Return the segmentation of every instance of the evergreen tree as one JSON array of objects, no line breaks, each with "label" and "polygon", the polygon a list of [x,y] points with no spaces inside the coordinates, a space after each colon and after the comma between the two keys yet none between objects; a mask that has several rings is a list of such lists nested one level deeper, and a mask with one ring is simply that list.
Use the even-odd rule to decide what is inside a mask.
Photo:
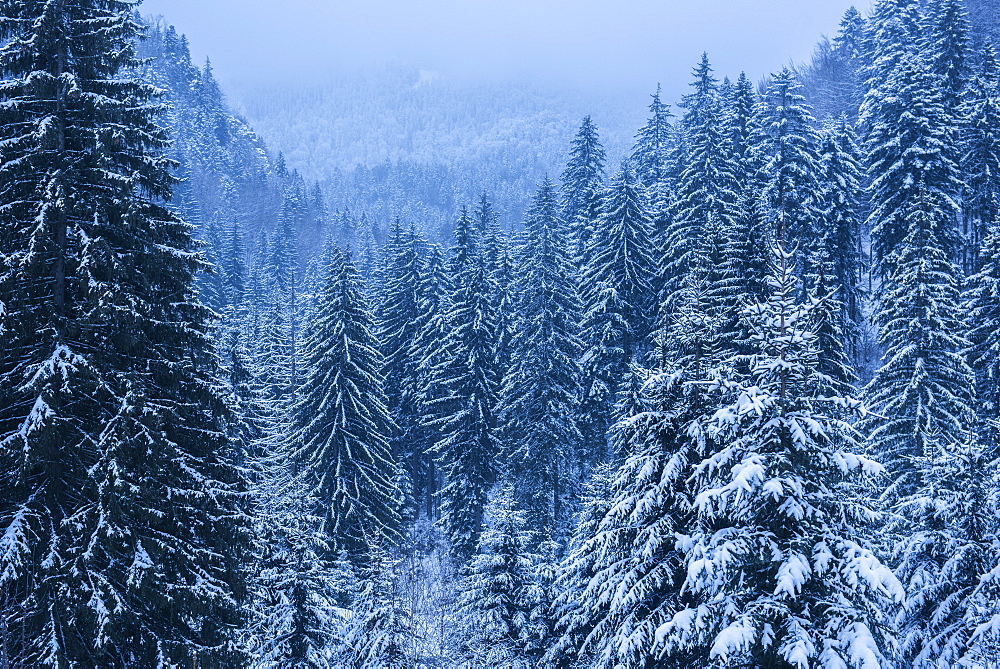
[{"label": "evergreen tree", "polygon": [[537,555],[532,569],[531,578],[526,594],[526,600],[529,607],[527,637],[525,644],[525,651],[528,656],[538,662],[555,641],[555,627],[554,606],[559,593],[557,582],[560,567],[559,562],[560,545],[549,537],[538,542]]},{"label": "evergreen tree", "polygon": [[303,384],[297,406],[292,458],[320,506],[318,512],[325,520],[325,529],[334,550],[347,550],[357,557],[364,553],[366,536],[382,542],[397,540],[399,519],[395,510],[395,493],[392,482],[396,468],[387,444],[393,425],[387,410],[381,375],[382,362],[373,333],[374,326],[363,291],[361,279],[351,259],[341,251],[334,249],[328,261],[328,276],[321,295],[319,315],[306,344],[308,376]]},{"label": "evergreen tree", "polygon": [[645,666],[654,661],[665,667],[704,666],[705,655],[680,652],[664,659],[657,650],[658,628],[672,620],[681,603],[680,588],[684,574],[676,534],[684,529],[691,513],[685,480],[691,473],[690,464],[697,454],[700,426],[697,421],[706,399],[701,385],[689,381],[688,373],[659,370],[642,375],[642,389],[632,410],[623,409],[613,433],[621,464],[615,473],[599,469],[591,483],[569,555],[564,562],[559,582],[564,593],[556,601],[558,639],[545,658],[560,666],[574,666],[577,661],[594,667]]},{"label": "evergreen tree", "polygon": [[409,445],[404,440],[405,426],[413,422],[409,413],[412,407],[403,404],[401,391],[406,378],[412,376],[417,362],[410,355],[413,341],[416,336],[416,318],[420,298],[421,270],[420,247],[422,243],[413,230],[405,232],[397,219],[385,250],[386,265],[379,309],[379,341],[385,362],[383,373],[389,410],[400,430],[393,438],[393,453],[405,463],[411,455]]},{"label": "evergreen tree", "polygon": [[841,117],[835,124],[828,125],[823,132],[820,148],[820,197],[822,208],[818,226],[819,242],[817,251],[825,256],[816,259],[816,284],[835,296],[841,307],[838,313],[832,313],[837,328],[842,332],[844,345],[851,356],[856,360],[860,354],[865,293],[862,283],[865,261],[862,245],[862,224],[861,183],[863,176],[855,133],[845,117]]},{"label": "evergreen tree", "polygon": [[241,225],[235,220],[229,225],[225,242],[224,257],[222,264],[223,289],[227,303],[233,306],[243,305],[246,294],[247,269],[246,262],[246,250],[243,230]]},{"label": "evergreen tree", "polygon": [[231,666],[242,661],[234,643],[243,588],[239,569],[247,540],[239,504],[241,484],[227,437],[229,419],[208,323],[212,316],[194,292],[195,275],[207,268],[188,226],[165,206],[174,184],[165,159],[166,133],[156,125],[155,89],[136,79],[135,41],[141,32],[131,2],[82,0],[74,3],[8,2],[0,6],[0,67],[3,71],[0,162],[0,293],[3,297],[0,358],[0,584],[0,663],[10,666]]},{"label": "evergreen tree", "polygon": [[527,215],[525,233],[518,252],[518,265],[522,268],[516,277],[516,325],[512,348],[512,366],[504,378],[500,416],[504,438],[504,459],[518,485],[520,498],[527,499],[532,518],[553,533],[562,519],[562,497],[571,457],[581,438],[575,420],[580,389],[579,355],[582,347],[578,333],[581,306],[574,279],[574,270],[566,227],[559,215],[555,189],[546,179],[537,191]]},{"label": "evergreen tree", "polygon": [[496,414],[499,380],[496,365],[495,305],[491,301],[490,277],[482,255],[476,253],[471,232],[472,221],[464,211],[456,227],[456,241],[451,260],[454,284],[445,323],[445,338],[439,360],[433,369],[434,382],[441,392],[433,401],[441,437],[434,448],[445,475],[445,485],[440,494],[444,525],[456,556],[468,557],[474,551],[482,526],[487,493],[496,479],[498,444]]},{"label": "evergreen tree", "polygon": [[416,472],[413,476],[416,498],[422,499],[425,513],[428,518],[434,518],[436,511],[436,497],[439,476],[433,451],[440,438],[440,419],[447,403],[443,402],[447,392],[435,370],[443,364],[445,351],[443,344],[447,330],[450,284],[445,270],[443,257],[438,246],[431,245],[424,264],[419,291],[420,295],[415,323],[416,335],[411,344],[409,357],[418,362],[412,374],[403,379],[401,406],[413,407],[414,424],[401,423],[400,428],[405,431],[404,437],[411,448],[411,471]]},{"label": "evergreen tree", "polygon": [[750,354],[751,335],[741,314],[745,307],[760,302],[767,298],[770,261],[771,225],[766,206],[753,190],[746,189],[738,200],[736,216],[730,229],[721,232],[723,237],[717,240],[715,249],[716,259],[705,273],[692,274],[685,293],[679,302],[675,322],[688,320],[689,327],[681,327],[679,331],[665,334],[678,343],[680,338],[687,338],[687,344],[680,344],[678,361],[698,350],[695,356],[705,358],[698,363],[705,367],[717,365],[739,353]]},{"label": "evergreen tree", "polygon": [[[630,167],[625,166],[613,177],[605,195],[605,200],[598,223],[588,243],[588,262],[583,272],[582,280],[585,287],[588,307],[592,309],[598,302],[596,287],[607,286],[617,294],[624,306],[621,316],[626,325],[619,346],[623,357],[610,363],[619,371],[623,371],[635,355],[641,350],[654,322],[655,298],[652,291],[653,261],[654,253],[646,194]],[[591,345],[594,339],[587,339]]]},{"label": "evergreen tree", "polygon": [[255,600],[251,625],[253,666],[272,668],[302,667],[332,669],[340,664],[347,636],[348,609],[355,595],[354,570],[348,561],[331,561],[327,534],[323,530],[323,516],[316,513],[322,506],[302,478],[293,476],[288,462],[281,462],[280,451],[271,454],[255,495],[258,501],[257,518],[261,560],[253,581]]},{"label": "evergreen tree", "polygon": [[605,152],[599,138],[597,129],[588,115],[583,120],[580,129],[571,144],[570,159],[562,175],[563,218],[569,226],[574,242],[574,253],[577,263],[581,266],[585,263],[589,240],[600,209],[600,200],[603,187],[605,163]]},{"label": "evergreen tree", "polygon": [[[772,81],[763,97],[759,114],[761,129],[757,149],[760,153],[762,165],[759,177],[763,186],[763,195],[774,212],[775,227],[774,238],[784,243],[796,244],[805,251],[814,247],[818,236],[817,227],[820,204],[817,199],[819,173],[818,136],[813,126],[815,121],[802,93],[802,87],[795,74],[786,67],[772,77]],[[804,253],[803,271],[811,275],[812,261]]]},{"label": "evergreen tree", "polygon": [[286,415],[296,400],[300,379],[302,354],[299,327],[300,287],[301,277],[295,251],[297,239],[288,219],[283,217],[274,233],[260,249],[262,273],[261,351],[259,374],[274,415]]},{"label": "evergreen tree", "polygon": [[613,178],[606,194],[599,223],[588,243],[588,261],[582,276],[586,308],[581,327],[585,349],[582,361],[584,380],[583,404],[585,448],[592,457],[605,451],[603,446],[610,419],[610,408],[614,401],[618,386],[632,360],[643,350],[653,325],[655,298],[652,291],[653,247],[645,193],[632,170],[625,165]]},{"label": "evergreen tree", "polygon": [[645,187],[651,189],[659,188],[666,179],[669,161],[669,152],[672,142],[669,105],[663,103],[660,96],[661,90],[659,84],[649,106],[649,117],[646,123],[637,133],[631,157],[631,162],[639,178]]},{"label": "evergreen tree", "polygon": [[997,531],[997,460],[973,438],[968,443],[938,442],[934,449],[916,459],[921,485],[913,494],[901,500],[898,511],[909,522],[896,549],[897,574],[907,587],[907,599],[900,619],[902,664],[922,669],[949,666],[989,666],[997,661],[1000,648],[997,635],[1000,555],[995,539]]},{"label": "evergreen tree", "polygon": [[647,652],[667,656],[684,651],[704,654],[714,666],[783,666],[804,667],[886,666],[892,640],[882,639],[887,609],[902,598],[902,586],[865,544],[873,515],[851,491],[865,475],[880,472],[882,466],[853,452],[857,445],[845,418],[861,409],[855,400],[829,395],[830,383],[816,368],[817,349],[810,303],[796,304],[797,281],[791,272],[791,255],[777,248],[771,299],[746,311],[755,333],[749,373],[717,384],[722,396],[718,409],[706,412],[706,438],[700,461],[693,468],[691,501],[698,518],[675,542],[684,549],[685,581],[681,590],[691,597],[658,632]]},{"label": "evergreen tree", "polygon": [[568,555],[560,565],[556,583],[557,594],[551,608],[555,635],[544,656],[543,660],[551,665],[560,667],[573,666],[580,658],[580,648],[592,630],[597,618],[596,609],[603,611],[607,607],[608,601],[598,602],[584,595],[595,574],[601,567],[597,554],[587,542],[595,535],[601,521],[609,511],[613,502],[612,488],[616,471],[608,462],[601,462],[594,467],[580,495],[579,508]]},{"label": "evergreen tree", "polygon": [[[865,78],[865,98],[878,95],[880,91],[892,91],[892,86],[888,84],[890,77],[902,60],[915,57],[924,43],[924,36],[921,23],[919,3],[915,0],[879,0],[874,5],[873,10],[866,23],[862,41],[865,64],[862,72]],[[864,121],[864,101],[861,114]]]},{"label": "evergreen tree", "polygon": [[972,423],[974,375],[966,363],[964,353],[969,345],[964,337],[957,270],[945,251],[940,238],[951,220],[951,212],[938,206],[937,194],[916,199],[906,219],[908,230],[898,249],[883,264],[889,268],[875,318],[883,353],[882,364],[867,388],[868,400],[874,415],[886,417],[876,422],[871,434],[872,449],[885,463],[898,487],[897,495],[909,493],[920,483],[917,459],[953,445],[966,443]]},{"label": "evergreen tree", "polygon": [[490,523],[480,538],[478,554],[470,561],[466,571],[466,583],[462,598],[462,609],[472,629],[470,649],[477,667],[500,663],[504,666],[527,666],[523,651],[529,635],[531,606],[529,598],[533,560],[528,551],[530,541],[525,513],[517,507],[513,487],[504,484],[489,508]]},{"label": "evergreen tree", "polygon": [[349,645],[352,650],[350,666],[368,669],[380,669],[384,667],[400,667],[413,665],[412,651],[407,644],[413,640],[413,622],[402,599],[397,583],[399,562],[382,547],[372,545],[368,547],[369,566],[364,575],[363,584],[357,600],[354,625],[349,638]]},{"label": "evergreen tree", "polygon": [[694,70],[693,93],[686,95],[682,103],[685,113],[681,123],[684,133],[685,157],[677,188],[675,217],[665,236],[663,246],[667,254],[664,264],[665,277],[660,298],[669,313],[692,271],[703,273],[708,269],[708,255],[717,244],[718,232],[727,229],[732,223],[734,205],[737,199],[734,168],[730,155],[731,147],[723,133],[723,111],[719,97],[717,80],[713,75],[707,54],[703,54],[701,62]]},{"label": "evergreen tree", "polygon": [[961,104],[967,83],[970,51],[970,29],[966,11],[961,0],[932,0],[926,11],[929,25],[926,31],[928,42],[926,48],[933,63],[932,69],[942,80],[946,106],[954,110]]},{"label": "evergreen tree", "polygon": [[961,184],[957,166],[955,124],[945,105],[938,79],[928,71],[923,61],[917,56],[904,56],[892,71],[884,87],[872,89],[866,97],[862,109],[862,118],[867,127],[872,199],[872,252],[874,269],[883,280],[887,277],[893,266],[888,261],[910,231],[910,213],[918,200],[939,212],[945,219],[935,223],[937,241],[949,258],[957,252],[956,208],[955,199]]},{"label": "evergreen tree", "polygon": [[728,139],[731,146],[731,159],[734,164],[734,179],[743,192],[754,187],[753,182],[759,169],[758,160],[754,150],[759,132],[757,114],[758,105],[753,85],[743,71],[741,73],[728,100],[725,115]]}]

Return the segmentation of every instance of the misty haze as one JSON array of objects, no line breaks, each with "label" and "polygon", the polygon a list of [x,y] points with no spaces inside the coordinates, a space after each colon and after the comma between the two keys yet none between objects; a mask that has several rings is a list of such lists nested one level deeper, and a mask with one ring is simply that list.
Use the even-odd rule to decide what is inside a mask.
[{"label": "misty haze", "polygon": [[1000,667],[1000,60],[997,0],[772,0],[507,0],[503,2],[371,0],[0,0],[0,669],[65,668],[303,669],[468,667],[590,669],[991,669]]}]

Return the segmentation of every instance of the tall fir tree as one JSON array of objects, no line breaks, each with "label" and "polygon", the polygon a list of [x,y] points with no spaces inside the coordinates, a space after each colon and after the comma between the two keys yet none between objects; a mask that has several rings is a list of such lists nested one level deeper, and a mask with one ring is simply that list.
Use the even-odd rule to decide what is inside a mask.
[{"label": "tall fir tree", "polygon": [[307,374],[295,410],[295,430],[291,437],[291,458],[320,505],[317,511],[325,520],[324,529],[334,550],[347,550],[356,560],[365,554],[366,541],[393,542],[399,539],[399,520],[395,507],[394,477],[396,469],[388,444],[393,425],[387,409],[381,372],[383,362],[374,335],[374,324],[358,272],[349,256],[335,247],[329,254],[327,278],[320,296],[318,318],[306,343]]},{"label": "tall fir tree", "polygon": [[522,268],[515,277],[517,318],[512,348],[512,366],[504,377],[499,415],[502,426],[504,459],[518,485],[519,498],[527,501],[534,523],[554,534],[563,520],[562,501],[572,459],[581,438],[576,422],[580,392],[579,358],[582,347],[578,332],[581,310],[567,228],[559,213],[555,189],[546,179],[538,189],[527,215],[524,235],[518,251],[518,266]]},{"label": "tall fir tree", "polygon": [[451,261],[453,282],[450,306],[445,322],[445,338],[439,358],[432,372],[440,392],[434,403],[440,435],[434,449],[445,476],[445,485],[440,492],[442,519],[455,554],[464,558],[474,553],[483,525],[483,513],[488,493],[496,479],[498,440],[496,414],[499,383],[496,355],[495,305],[491,301],[490,277],[484,258],[475,250],[471,219],[464,210],[457,224]]},{"label": "tall fir tree", "polygon": [[582,275],[586,308],[581,328],[584,347],[583,366],[585,446],[592,456],[605,452],[603,447],[610,422],[610,409],[614,402],[618,387],[633,360],[643,351],[654,323],[656,300],[652,290],[654,248],[645,192],[630,167],[624,166],[613,178],[605,194],[601,215],[588,244],[588,261]]},{"label": "tall fir tree", "polygon": [[955,118],[946,107],[939,80],[920,57],[907,55],[902,58],[888,76],[885,86],[871,89],[862,106],[862,119],[868,130],[867,143],[871,184],[872,261],[874,270],[884,280],[891,269],[888,259],[897,249],[909,231],[909,215],[917,199],[938,211],[947,219],[935,223],[937,240],[948,257],[954,257],[959,250],[956,225],[956,197],[962,185],[957,165],[957,143]]},{"label": "tall fir tree", "polygon": [[405,232],[397,219],[385,249],[386,265],[379,307],[379,343],[386,364],[382,372],[389,410],[397,427],[392,440],[392,450],[396,459],[407,468],[411,478],[417,478],[420,465],[420,457],[407,440],[415,419],[413,405],[403,403],[402,391],[408,378],[413,376],[419,361],[412,357],[413,343],[418,333],[417,315],[419,307],[422,263],[421,254],[422,241],[412,228]]},{"label": "tall fir tree", "polygon": [[648,188],[658,188],[667,178],[669,162],[669,153],[673,138],[670,120],[672,116],[668,105],[661,101],[661,88],[658,84],[649,106],[649,116],[646,123],[637,133],[631,156],[631,162],[644,186]]},{"label": "tall fir tree", "polygon": [[921,482],[918,459],[950,444],[964,444],[968,439],[973,417],[974,376],[965,359],[968,343],[965,338],[960,301],[958,270],[947,253],[941,240],[951,222],[951,210],[939,206],[936,193],[915,200],[905,220],[908,227],[906,237],[882,266],[889,267],[875,317],[883,353],[882,364],[866,390],[873,414],[885,417],[875,423],[870,437],[872,450],[882,459],[898,487],[896,495],[906,494]]},{"label": "tall fir tree", "polygon": [[351,650],[349,666],[365,669],[412,666],[414,658],[410,644],[414,638],[412,617],[407,608],[398,584],[400,561],[382,546],[374,545],[368,548],[369,561],[358,597],[352,630],[347,640]]},{"label": "tall fir tree", "polygon": [[857,491],[869,475],[881,472],[882,466],[858,454],[853,428],[847,422],[852,413],[864,412],[857,400],[832,394],[829,381],[817,368],[817,351],[812,304],[797,302],[798,282],[792,273],[792,255],[777,247],[770,300],[746,309],[756,349],[750,360],[750,371],[715,383],[721,395],[717,408],[709,408],[704,417],[705,445],[688,481],[697,520],[679,533],[677,545],[683,547],[685,580],[681,589],[689,598],[668,623],[660,627],[648,652],[668,657],[677,652],[700,653],[714,666],[867,667],[888,665],[893,641],[885,636],[887,615],[903,597],[903,586],[875,556],[864,537],[873,535],[873,511],[866,508]]},{"label": "tall fir tree", "polygon": [[807,253],[815,244],[818,237],[817,228],[820,204],[817,200],[819,175],[819,143],[811,108],[806,102],[797,76],[787,67],[774,75],[761,101],[759,114],[760,130],[757,149],[760,153],[761,171],[759,175],[764,197],[774,213],[775,230],[772,237],[784,244],[802,247],[803,273],[809,276],[813,268]]},{"label": "tall fir tree", "polygon": [[933,449],[916,459],[921,485],[911,494],[901,500],[897,510],[908,523],[896,548],[897,574],[907,587],[907,599],[898,623],[901,634],[901,665],[923,669],[951,666],[990,666],[1000,659],[1000,640],[998,636],[1000,581],[1000,550],[997,545],[997,462],[995,450],[987,448],[973,436],[965,443],[941,441]]},{"label": "tall fir tree", "polygon": [[651,663],[665,667],[705,666],[706,654],[679,652],[668,658],[661,657],[657,648],[658,629],[671,620],[683,601],[680,594],[684,570],[676,539],[692,516],[686,481],[699,448],[700,416],[708,399],[702,385],[692,383],[694,367],[689,371],[659,369],[641,374],[641,390],[630,407],[622,406],[613,434],[619,463],[616,471],[597,468],[573,540],[572,549],[563,563],[559,582],[563,592],[556,600],[558,638],[545,657],[555,666],[645,666]]},{"label": "tall fir tree", "polygon": [[570,158],[561,178],[562,184],[561,190],[563,206],[563,216],[570,228],[574,242],[574,253],[577,264],[581,266],[585,263],[589,238],[595,225],[600,208],[600,199],[604,184],[606,155],[596,127],[588,115],[583,121],[571,145]]},{"label": "tall fir tree", "polygon": [[206,310],[194,290],[195,275],[206,267],[189,227],[165,206],[175,182],[165,157],[166,133],[156,125],[155,89],[136,79],[135,41],[141,33],[131,2],[82,0],[74,3],[10,2],[0,5],[0,67],[3,71],[0,164],[0,293],[3,297],[0,360],[0,630],[0,662],[7,666],[231,666],[242,661],[235,645],[243,587],[239,570],[248,541],[241,513],[240,481],[227,437],[229,420]]},{"label": "tall fir tree", "polygon": [[403,405],[412,407],[415,422],[411,425],[404,422],[400,425],[401,429],[410,431],[404,437],[411,447],[411,471],[416,472],[413,476],[415,498],[422,502],[425,516],[434,520],[438,509],[436,496],[440,475],[437,470],[434,447],[439,440],[441,432],[440,419],[448,407],[444,401],[447,391],[439,374],[434,371],[443,364],[445,352],[444,344],[447,330],[447,313],[450,303],[450,283],[442,253],[437,245],[431,245],[423,266],[419,300],[415,325],[416,335],[411,344],[409,355],[417,364],[411,376],[404,378],[401,393]]},{"label": "tall fir tree", "polygon": [[737,197],[734,168],[730,155],[731,145],[724,135],[723,110],[716,81],[706,53],[701,61],[694,71],[693,92],[685,96],[681,106],[686,110],[681,122],[685,147],[683,167],[678,179],[674,217],[665,235],[663,246],[667,254],[663,262],[660,300],[667,312],[673,309],[690,272],[703,273],[708,270],[708,257],[718,244],[719,232],[731,226]]},{"label": "tall fir tree", "polygon": [[924,48],[928,51],[932,62],[932,69],[942,80],[946,106],[954,110],[961,104],[967,83],[970,57],[970,27],[966,11],[961,0],[932,0],[925,11],[927,18],[925,32],[927,36],[927,43]]},{"label": "tall fir tree", "polygon": [[[818,226],[819,250],[826,258],[819,258],[815,269],[818,283],[836,291],[835,296],[841,307],[838,313],[832,314],[844,338],[844,345],[850,356],[856,360],[860,354],[864,315],[862,311],[866,297],[863,282],[866,261],[863,246],[863,228],[864,212],[861,199],[863,175],[860,150],[853,127],[844,115],[834,123],[828,124],[823,131],[820,147],[819,199],[822,207]],[[823,281],[817,276],[823,273]]]},{"label": "tall fir tree", "polygon": [[480,537],[479,549],[467,567],[461,607],[471,631],[471,647],[473,663],[478,666],[497,664],[512,667],[527,667],[525,647],[529,641],[531,605],[529,593],[532,582],[533,558],[528,546],[532,543],[525,512],[518,508],[513,487],[507,484],[501,486],[488,510],[489,524]]},{"label": "tall fir tree", "polygon": [[250,649],[255,667],[274,669],[289,667],[333,668],[341,663],[345,655],[349,615],[356,592],[354,569],[348,560],[333,560],[318,497],[304,479],[294,475],[292,463],[288,461],[281,448],[262,459],[262,474],[254,491],[258,505],[256,516],[259,559],[252,583],[253,598],[249,623]]}]

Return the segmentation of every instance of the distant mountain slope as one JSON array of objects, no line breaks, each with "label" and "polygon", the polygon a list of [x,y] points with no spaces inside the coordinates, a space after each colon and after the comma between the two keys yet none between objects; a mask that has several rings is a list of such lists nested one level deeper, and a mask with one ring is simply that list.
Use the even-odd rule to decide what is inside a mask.
[{"label": "distant mountain slope", "polygon": [[558,177],[566,161],[571,140],[584,115],[593,115],[606,145],[612,167],[630,151],[635,130],[645,121],[645,95],[638,92],[634,101],[618,98],[592,99],[553,87],[453,80],[413,68],[389,67],[319,83],[314,86],[235,91],[231,96],[240,111],[273,149],[283,151],[289,167],[323,184],[333,207],[365,210],[384,223],[399,216],[425,228],[433,236],[446,235],[458,206],[476,201],[487,190],[508,225],[518,221],[532,191],[543,176]]},{"label": "distant mountain slope", "polygon": [[552,168],[550,151],[566,152],[565,143],[576,129],[583,115],[591,114],[608,137],[611,151],[630,145],[634,122],[641,121],[642,108],[623,119],[621,100],[592,100],[555,88],[505,83],[482,83],[451,79],[432,72],[399,66],[379,68],[348,77],[331,79],[309,87],[290,86],[233,91],[234,102],[261,134],[283,150],[290,165],[297,167],[308,179],[359,165],[371,166],[401,160],[426,164],[477,161],[503,156]]},{"label": "distant mountain slope", "polygon": [[160,21],[150,21],[146,37],[138,43],[138,55],[145,60],[145,78],[161,89],[165,109],[162,121],[171,133],[170,157],[178,162],[177,176],[182,179],[174,191],[174,203],[187,220],[199,226],[214,224],[224,227],[237,221],[246,231],[254,234],[270,226],[281,201],[281,193],[275,181],[273,166],[264,143],[247,123],[232,113],[209,65],[198,67],[192,63],[186,39],[172,27]]}]

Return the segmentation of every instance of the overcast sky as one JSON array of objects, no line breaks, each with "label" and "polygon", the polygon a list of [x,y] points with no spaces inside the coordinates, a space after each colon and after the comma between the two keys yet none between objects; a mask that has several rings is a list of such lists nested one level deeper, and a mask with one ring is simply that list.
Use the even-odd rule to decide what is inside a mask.
[{"label": "overcast sky", "polygon": [[339,71],[359,71],[383,62],[398,62],[441,72],[447,75],[508,78],[526,74],[585,87],[640,87],[647,91],[660,80],[670,90],[678,90],[702,52],[707,50],[718,73],[735,74],[743,68],[754,80],[790,61],[805,61],[820,35],[833,35],[850,0],[204,0],[144,0],[142,13],[163,16],[189,37],[195,59],[210,56],[220,80],[231,87],[264,85],[283,80],[300,80]]}]

